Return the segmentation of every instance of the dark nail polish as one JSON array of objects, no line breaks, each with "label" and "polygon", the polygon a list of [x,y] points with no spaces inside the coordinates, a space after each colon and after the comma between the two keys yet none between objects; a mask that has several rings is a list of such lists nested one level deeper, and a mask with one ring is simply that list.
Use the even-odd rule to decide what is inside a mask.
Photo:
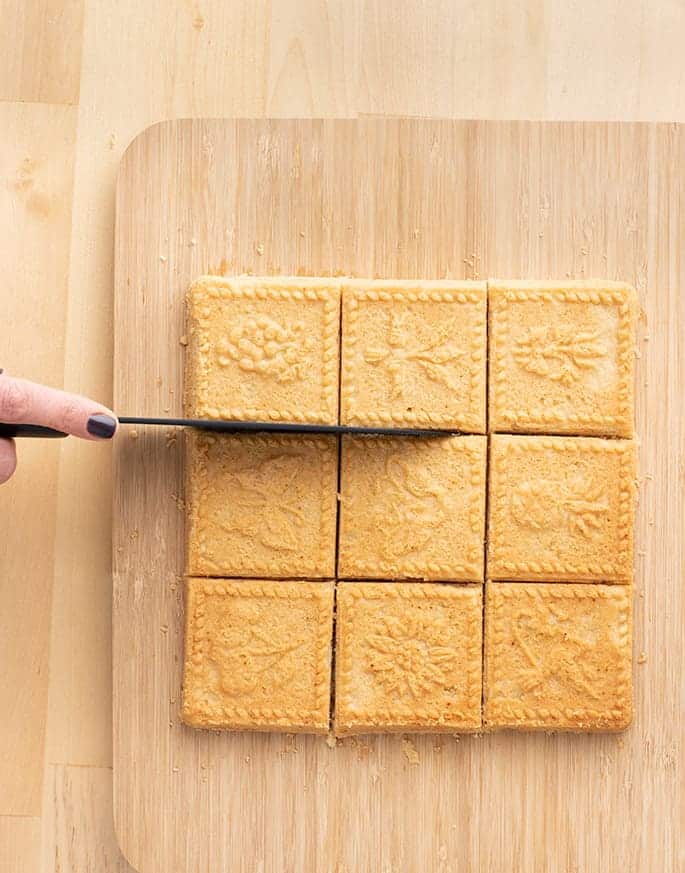
[{"label": "dark nail polish", "polygon": [[96,414],[89,418],[87,424],[87,430],[89,434],[98,438],[109,439],[114,435],[117,425],[116,421],[111,416],[103,414]]}]

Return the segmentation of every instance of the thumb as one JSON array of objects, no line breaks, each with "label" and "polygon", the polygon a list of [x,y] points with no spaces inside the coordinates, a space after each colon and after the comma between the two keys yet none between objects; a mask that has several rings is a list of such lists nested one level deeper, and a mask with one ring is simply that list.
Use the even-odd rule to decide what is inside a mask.
[{"label": "thumb", "polygon": [[85,397],[55,389],[27,380],[8,376],[3,374],[0,378],[0,421],[10,423],[34,424],[50,427],[86,439],[108,439],[114,435],[118,423],[114,414],[107,408]]}]

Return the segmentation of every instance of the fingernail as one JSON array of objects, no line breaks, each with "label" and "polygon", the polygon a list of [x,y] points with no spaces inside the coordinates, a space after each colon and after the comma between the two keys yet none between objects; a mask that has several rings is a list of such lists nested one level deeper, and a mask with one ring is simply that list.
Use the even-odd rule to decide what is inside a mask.
[{"label": "fingernail", "polygon": [[96,414],[89,418],[87,424],[87,430],[89,434],[98,438],[109,439],[113,436],[116,430],[117,424],[116,420],[110,416],[105,414]]}]

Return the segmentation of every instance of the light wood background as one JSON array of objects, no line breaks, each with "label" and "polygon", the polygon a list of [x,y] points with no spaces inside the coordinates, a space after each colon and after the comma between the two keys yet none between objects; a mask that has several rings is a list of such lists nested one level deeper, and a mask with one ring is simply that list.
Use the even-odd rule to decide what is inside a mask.
[{"label": "light wood background", "polygon": [[[161,119],[194,116],[353,116],[361,114],[486,118],[685,120],[685,86],[680,58],[685,35],[685,7],[675,0],[580,3],[563,0],[531,0],[525,3],[461,0],[239,0],[0,0],[0,262],[4,279],[0,296],[3,342],[1,366],[15,373],[111,400],[114,186],[118,163],[128,142],[146,126]],[[66,873],[129,871],[115,844],[111,810],[111,447],[68,441],[59,445],[22,445],[20,474],[0,491],[0,775],[0,871],[60,871]],[[646,657],[668,664],[662,638],[654,635]],[[668,483],[673,493],[683,485],[681,443],[679,474]],[[654,763],[669,763],[668,752],[653,745]],[[656,419],[653,438],[660,442],[670,437]],[[673,349],[673,336],[660,353],[662,367]],[[665,401],[678,405],[683,394],[672,391]],[[661,269],[677,273],[679,259]]]},{"label": "light wood background", "polygon": [[[152,428],[115,445],[114,584],[114,813],[121,846],[140,873],[182,869],[190,873],[253,871],[255,857],[264,871],[488,871],[492,870],[675,873],[685,861],[678,842],[681,800],[683,632],[685,612],[682,520],[685,490],[674,487],[685,447],[685,416],[680,397],[685,384],[685,276],[679,256],[685,241],[685,193],[685,125],[501,122],[366,118],[354,120],[184,120],[157,125],[139,136],[124,155],[118,179],[115,256],[114,407],[150,415],[181,414],[185,290],[196,275],[215,272],[474,278],[493,275],[529,278],[605,276],[634,283],[645,315],[638,339],[640,391],[636,418],[644,483],[636,523],[635,631],[637,664],[635,726],[622,736],[526,735],[498,734],[481,737],[381,737],[346,740],[333,751],[321,737],[196,732],[180,724],[183,605],[182,437]],[[523,811],[527,824],[514,821],[515,811]]]}]

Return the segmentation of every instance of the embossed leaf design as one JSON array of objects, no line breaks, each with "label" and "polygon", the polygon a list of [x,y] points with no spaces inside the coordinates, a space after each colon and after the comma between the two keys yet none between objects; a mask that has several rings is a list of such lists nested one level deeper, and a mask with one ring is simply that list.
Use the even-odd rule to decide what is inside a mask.
[{"label": "embossed leaf design", "polygon": [[[305,642],[276,642],[257,626],[245,624],[224,629],[220,640],[211,647],[210,657],[219,671],[219,682],[222,692],[229,696],[237,697],[252,692],[261,684],[267,681],[270,687],[281,687],[287,685],[294,676],[297,665],[296,659],[285,659],[286,655],[298,651]],[[267,680],[264,679],[265,674],[270,674]]]},{"label": "embossed leaf design", "polygon": [[235,362],[241,370],[261,375],[275,377],[278,382],[285,383],[304,377],[309,357],[314,347],[312,339],[306,336],[305,325],[300,322],[284,327],[274,320],[266,316],[247,318],[233,326],[228,336],[221,340],[216,349],[216,359],[220,366],[228,366]]},{"label": "embossed leaf design", "polygon": [[527,371],[567,385],[579,380],[584,373],[596,368],[600,359],[606,357],[606,353],[601,343],[599,331],[576,331],[571,328],[556,326],[530,328],[516,339],[513,357],[517,364]]},{"label": "embossed leaf design", "polygon": [[440,622],[408,618],[385,617],[380,621],[378,632],[367,637],[368,651],[368,666],[386,692],[393,695],[404,695],[408,691],[413,698],[418,699],[437,689],[448,687],[453,684],[457,662],[457,652],[445,642],[446,625]]},{"label": "embossed leaf design", "polygon": [[419,468],[414,470],[400,453],[390,453],[386,459],[385,466],[386,477],[379,485],[378,496],[382,497],[389,523],[384,527],[384,534],[380,544],[380,551],[384,558],[391,561],[399,557],[421,552],[431,539],[433,526],[444,517],[446,489],[433,480],[429,471]]},{"label": "embossed leaf design", "polygon": [[[229,533],[251,538],[257,538],[264,546],[279,551],[293,551],[299,547],[299,529],[305,517],[296,504],[287,502],[291,495],[292,486],[301,468],[302,456],[296,453],[290,454],[283,453],[268,458],[260,464],[229,472],[231,507],[240,511],[233,513],[236,519],[228,523],[221,523],[221,527]],[[273,481],[278,481],[281,495],[281,505],[274,505],[269,496]]]},{"label": "embossed leaf design", "polygon": [[[563,686],[572,691],[593,699],[600,699],[600,694],[593,680],[586,656],[593,649],[592,644],[575,634],[567,616],[559,616],[553,608],[540,601],[532,612],[521,611],[512,625],[512,635],[528,666],[517,674],[522,690],[548,701],[551,685]],[[550,646],[558,649],[564,654],[561,659],[549,655]],[[571,669],[560,669],[559,664],[571,665]]]},{"label": "embossed leaf design", "polygon": [[574,477],[562,482],[544,479],[520,483],[510,496],[510,507],[511,515],[519,525],[534,529],[546,529],[551,525],[557,527],[565,526],[571,533],[579,533],[586,537],[590,537],[601,528],[603,517],[608,509],[603,485],[581,477]]},{"label": "embossed leaf design", "polygon": [[448,388],[455,388],[454,379],[454,365],[464,357],[465,352],[442,334],[430,341],[423,341],[408,327],[408,313],[393,313],[391,317],[386,344],[381,347],[369,347],[363,355],[367,364],[382,365],[390,377],[392,399],[399,399],[404,391],[403,372],[412,364],[419,368],[429,380],[441,383]]}]

